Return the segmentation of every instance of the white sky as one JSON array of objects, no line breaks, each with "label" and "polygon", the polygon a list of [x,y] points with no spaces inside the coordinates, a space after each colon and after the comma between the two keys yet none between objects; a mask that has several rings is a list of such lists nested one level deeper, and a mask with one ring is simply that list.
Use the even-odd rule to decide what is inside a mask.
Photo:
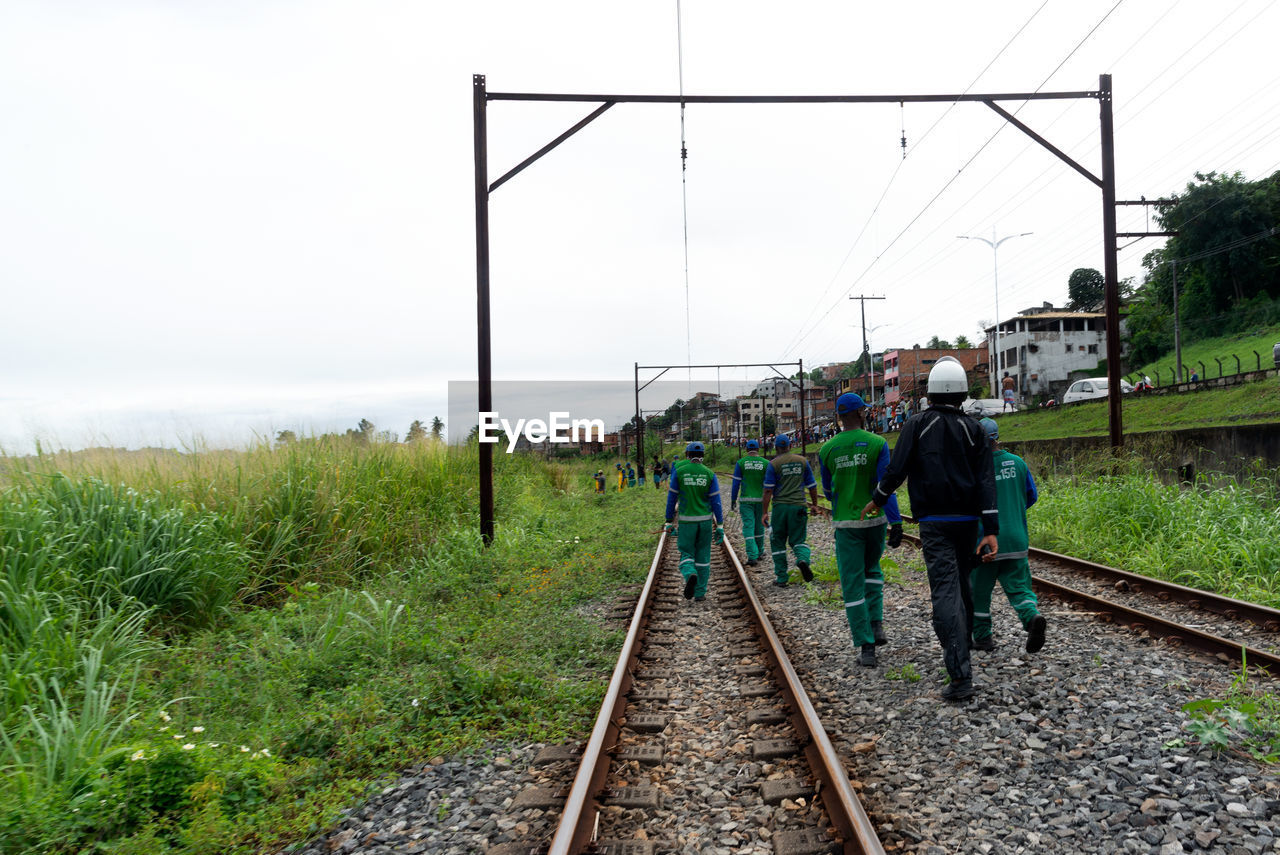
[{"label": "white sky", "polygon": [[[345,430],[363,417],[403,435],[411,419],[446,415],[446,382],[476,376],[471,74],[485,73],[490,91],[676,93],[678,85],[675,2],[360,2],[4,0],[0,28],[0,450],[24,452],[37,437],[53,445],[237,443],[278,430]],[[694,362],[840,361],[861,352],[857,293],[889,298],[866,305],[873,351],[967,334],[995,316],[991,249],[955,236],[1035,232],[999,250],[1000,315],[1065,297],[1072,269],[1102,266],[1100,192],[1018,131],[1000,118],[979,104],[894,106],[692,106],[687,110],[689,286]],[[1280,68],[1274,58],[1280,3],[1129,0],[874,3],[683,2],[684,86],[686,94],[869,94],[1095,90],[1100,72],[1114,74],[1118,197],[1154,197],[1179,191],[1197,170],[1241,171],[1252,180],[1280,169]],[[686,362],[678,107],[621,104],[492,195],[493,367],[496,379],[630,379],[633,365]],[[491,180],[591,110],[592,105],[490,103]],[[1017,115],[1095,172],[1099,170],[1097,101],[1028,103]],[[1138,275],[1149,239],[1121,250],[1121,276]],[[1142,229],[1140,209],[1120,209],[1120,230]]]}]

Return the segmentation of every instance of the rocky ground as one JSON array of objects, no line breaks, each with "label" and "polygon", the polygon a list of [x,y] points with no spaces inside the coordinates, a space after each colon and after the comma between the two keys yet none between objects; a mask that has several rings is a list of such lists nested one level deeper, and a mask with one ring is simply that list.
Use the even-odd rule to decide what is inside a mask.
[{"label": "rocky ground", "polygon": [[[890,641],[875,669],[858,666],[834,582],[773,588],[771,570],[763,564],[750,570],[778,629],[791,637],[789,649],[889,851],[941,853],[1280,852],[1280,775],[1237,751],[1214,752],[1195,743],[1182,704],[1225,695],[1237,673],[1224,663],[1163,646],[1052,602],[1041,603],[1049,624],[1048,644],[1035,656],[1024,653],[1022,629],[997,588],[993,609],[998,650],[974,655],[976,698],[958,705],[941,702],[942,657],[930,625],[927,587],[916,551],[906,546],[888,554],[885,625]],[[554,826],[554,810],[513,808],[515,797],[547,772],[531,765],[540,745],[503,745],[472,756],[445,758],[406,773],[324,835],[291,851],[320,853],[478,853],[506,841],[534,838]],[[829,522],[812,522],[810,540],[817,557],[832,554]],[[708,842],[723,838],[717,813],[691,798],[682,809],[705,812]],[[768,851],[768,842],[753,834],[750,851]]]}]

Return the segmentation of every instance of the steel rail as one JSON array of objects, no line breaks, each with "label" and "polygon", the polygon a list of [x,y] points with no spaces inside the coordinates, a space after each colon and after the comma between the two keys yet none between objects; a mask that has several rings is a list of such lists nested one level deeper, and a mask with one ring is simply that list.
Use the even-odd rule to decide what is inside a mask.
[{"label": "steel rail", "polygon": [[1233,620],[1245,619],[1270,632],[1280,632],[1280,610],[1266,606],[1249,602],[1108,566],[1042,549],[1031,548],[1028,553],[1031,558],[1059,563],[1068,567],[1115,581],[1123,581],[1134,589],[1144,589],[1163,600],[1172,600],[1199,609],[1222,615]]},{"label": "steel rail", "polygon": [[658,569],[667,539],[665,530],[660,536],[653,560],[598,716],[584,752],[579,769],[566,800],[561,820],[548,850],[548,855],[575,855],[583,850],[590,841],[597,811],[586,809],[602,788],[610,767],[610,751],[617,742],[638,655],[638,646],[644,636],[653,601]]},{"label": "steel rail", "polygon": [[1199,630],[1062,585],[1033,576],[1033,584],[1042,593],[1098,610],[1134,628],[1145,630],[1149,635],[1178,641],[1189,646],[1211,654],[1225,654],[1233,660],[1264,668],[1273,675],[1280,676],[1280,657],[1249,645]]},{"label": "steel rail", "polygon": [[[1123,581],[1135,590],[1151,594],[1162,600],[1182,603],[1196,609],[1207,611],[1235,620],[1248,620],[1266,631],[1280,633],[1280,609],[1250,602],[1101,564],[1048,550],[1031,547],[1027,550],[1029,558],[1063,565],[1068,568],[1081,571],[1113,581]],[[904,515],[904,521],[914,523],[918,521]]]},{"label": "steel rail", "polygon": [[[1031,577],[1036,592],[1080,605],[1103,614],[1116,623],[1143,630],[1153,637],[1170,639],[1207,653],[1227,655],[1232,661],[1245,661],[1250,665],[1261,667],[1280,677],[1280,656],[1243,643],[1200,630],[1036,576]],[[904,537],[919,545],[919,537],[905,533]],[[1145,582],[1150,577],[1139,577]]]},{"label": "steel rail", "polygon": [[804,750],[812,772],[821,782],[824,805],[830,818],[843,839],[842,851],[847,855],[883,855],[884,850],[873,825],[849,782],[849,778],[781,642],[756,595],[738,556],[726,541],[720,546],[735,569],[741,586],[750,605],[749,618],[766,644],[766,657],[781,685],[781,691],[791,710],[791,723],[798,733],[809,738]]}]

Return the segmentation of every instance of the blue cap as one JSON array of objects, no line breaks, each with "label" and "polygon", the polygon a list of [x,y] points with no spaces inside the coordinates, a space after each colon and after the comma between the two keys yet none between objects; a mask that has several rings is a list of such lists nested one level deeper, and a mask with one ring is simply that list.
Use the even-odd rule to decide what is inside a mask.
[{"label": "blue cap", "polygon": [[786,448],[790,446],[791,442],[790,438],[784,434],[780,434],[775,437],[774,444],[776,448]]},{"label": "blue cap", "polygon": [[702,442],[694,441],[687,445],[685,450],[686,454],[696,454],[700,456],[704,453],[704,446]]},{"label": "blue cap", "polygon": [[838,414],[844,414],[858,412],[868,407],[865,401],[856,393],[848,392],[840,395],[836,402],[836,409]]},{"label": "blue cap", "polygon": [[980,420],[980,424],[985,432],[989,440],[996,440],[999,436],[999,431],[997,421],[987,417]]},{"label": "blue cap", "polygon": [[754,439],[749,439],[746,444],[746,450],[759,450],[759,442]]}]

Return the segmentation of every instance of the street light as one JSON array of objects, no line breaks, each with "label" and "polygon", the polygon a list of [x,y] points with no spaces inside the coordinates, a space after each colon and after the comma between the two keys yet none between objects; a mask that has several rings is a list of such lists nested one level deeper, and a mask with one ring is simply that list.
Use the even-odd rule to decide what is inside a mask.
[{"label": "street light", "polygon": [[970,236],[958,235],[958,239],[980,240],[993,248],[993,276],[995,296],[995,309],[996,315],[994,332],[992,338],[992,348],[990,361],[991,395],[998,397],[997,393],[996,378],[998,367],[997,363],[1000,357],[999,340],[1001,320],[998,305],[998,247],[1008,239],[1030,235],[1034,232],[1009,235],[997,240],[995,227],[993,227],[991,240],[980,236]]}]

